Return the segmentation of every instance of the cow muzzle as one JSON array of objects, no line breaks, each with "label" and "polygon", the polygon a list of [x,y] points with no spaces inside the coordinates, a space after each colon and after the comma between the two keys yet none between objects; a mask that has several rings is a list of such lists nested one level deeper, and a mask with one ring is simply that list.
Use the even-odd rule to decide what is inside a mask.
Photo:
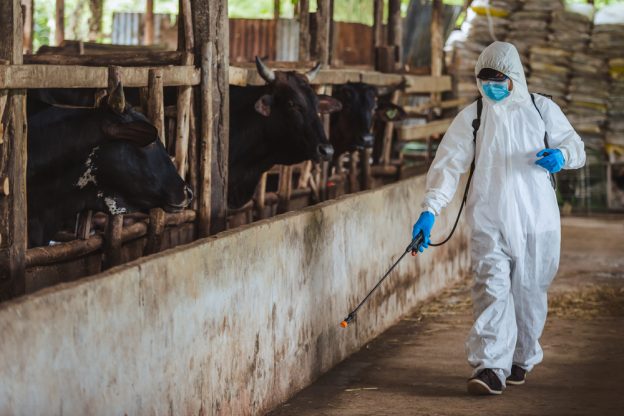
[{"label": "cow muzzle", "polygon": [[185,200],[182,202],[178,204],[171,203],[167,203],[167,208],[169,208],[175,211],[179,211],[182,210],[188,206],[192,201],[193,200],[194,194],[190,188],[186,185],[185,184],[184,190]]},{"label": "cow muzzle", "polygon": [[334,149],[332,145],[330,144],[319,144],[317,150],[318,153],[321,159],[326,161],[331,160],[334,154]]},{"label": "cow muzzle", "polygon": [[367,148],[372,148],[374,143],[374,137],[372,134],[368,133],[363,135],[362,134],[361,140],[357,147],[360,148],[369,149]]}]

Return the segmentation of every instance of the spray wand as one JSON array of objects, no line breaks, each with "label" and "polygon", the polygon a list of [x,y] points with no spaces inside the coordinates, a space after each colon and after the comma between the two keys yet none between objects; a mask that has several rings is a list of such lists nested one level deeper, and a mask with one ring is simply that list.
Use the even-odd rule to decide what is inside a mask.
[{"label": "spray wand", "polygon": [[373,288],[359,304],[348,315],[341,323],[341,327],[346,328],[355,318],[357,312],[360,308],[379,287],[392,271],[405,256],[406,254],[411,252],[412,256],[415,256],[418,252],[418,250],[423,241],[423,234],[421,231],[411,242],[407,247],[405,251],[399,258],[390,268],[385,274]]}]

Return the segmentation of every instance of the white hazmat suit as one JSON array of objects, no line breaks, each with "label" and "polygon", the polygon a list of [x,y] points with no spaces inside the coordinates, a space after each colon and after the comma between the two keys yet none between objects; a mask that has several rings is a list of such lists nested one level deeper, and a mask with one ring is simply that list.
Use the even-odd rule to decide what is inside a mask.
[{"label": "white hazmat suit", "polygon": [[[560,219],[556,196],[547,171],[535,163],[537,153],[544,148],[545,128],[549,135],[549,147],[560,149],[565,159],[564,170],[582,167],[585,161],[584,145],[558,106],[550,99],[536,94],[535,102],[541,114],[536,109],[529,94],[521,61],[516,48],[510,43],[494,42],[481,53],[475,69],[475,76],[484,68],[492,68],[508,76],[513,82],[511,94],[498,103],[486,97],[478,80],[483,102],[481,122],[476,141],[476,166],[467,201],[467,220],[472,230],[471,257],[474,276],[473,297],[475,323],[469,334],[466,347],[469,362],[477,372],[485,368],[493,369],[504,385],[513,363],[529,371],[542,360],[543,354],[539,341],[547,314],[547,290],[558,268],[560,251]],[[437,215],[452,199],[462,174],[469,170],[475,151],[472,122],[478,113],[476,101],[460,112],[444,135],[427,176],[427,190],[422,207]]]}]

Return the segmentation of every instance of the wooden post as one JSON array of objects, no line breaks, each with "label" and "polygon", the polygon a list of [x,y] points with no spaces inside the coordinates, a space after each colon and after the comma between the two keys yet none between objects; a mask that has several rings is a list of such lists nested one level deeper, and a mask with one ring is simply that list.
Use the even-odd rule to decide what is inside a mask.
[{"label": "wooden post", "polygon": [[[8,276],[0,276],[0,298],[14,297],[25,293],[27,289],[25,274],[25,256],[27,245],[26,169],[27,155],[26,92],[26,90],[12,90],[7,93],[1,93],[0,96],[6,96],[6,105],[0,119],[4,134],[0,141],[0,178],[8,178],[8,195],[0,196],[0,250],[8,255]],[[23,32],[20,0],[2,0],[0,6],[0,59],[16,65],[23,64]],[[8,277],[7,281],[1,277]]]},{"label": "wooden post", "polygon": [[104,268],[109,268],[121,264],[122,259],[121,256],[122,241],[123,221],[123,215],[120,214],[116,215],[109,215],[105,238],[105,246],[104,250],[105,256]]},{"label": "wooden post", "polygon": [[360,190],[367,190],[372,188],[372,178],[371,163],[370,161],[372,153],[372,149],[359,149],[360,173]]},{"label": "wooden post", "polygon": [[58,47],[63,42],[65,38],[64,31],[65,30],[64,13],[65,9],[64,4],[64,0],[56,0],[55,29],[55,43]]},{"label": "wooden post", "polygon": [[288,212],[290,200],[292,195],[292,166],[282,165],[280,168],[278,190],[278,213]]},{"label": "wooden post", "polygon": [[85,210],[78,214],[78,219],[76,229],[76,237],[79,239],[86,240],[90,238],[91,227],[92,217],[92,210]]},{"label": "wooden post", "polygon": [[256,203],[256,207],[258,214],[258,218],[262,219],[266,218],[266,188],[268,172],[264,172],[261,177],[261,179],[256,189],[255,195]]},{"label": "wooden post", "polygon": [[202,73],[201,80],[201,126],[199,155],[200,165],[200,176],[198,181],[199,201],[198,224],[198,235],[202,237],[224,230],[226,226],[228,173],[229,97],[229,60],[227,0],[192,0],[193,20],[196,61],[201,62]]},{"label": "wooden post", "polygon": [[316,15],[317,21],[317,34],[316,38],[317,42],[317,47],[315,48],[318,53],[318,59],[324,68],[330,65],[330,44],[331,40],[330,35],[331,18],[330,11],[330,0],[317,0],[317,11]]},{"label": "wooden post", "polygon": [[154,0],[146,0],[145,25],[144,41],[144,45],[152,45],[154,42]]},{"label": "wooden post", "polygon": [[22,0],[23,24],[24,31],[23,42],[23,54],[33,54],[33,30],[34,26],[33,13],[34,13],[33,8],[33,0]]},{"label": "wooden post", "polygon": [[384,40],[383,31],[383,24],[384,0],[374,0],[373,5],[373,47],[375,48],[383,45]]},{"label": "wooden post", "polygon": [[279,0],[273,0],[273,5],[274,3],[273,10],[274,19],[275,21],[279,20],[281,13],[281,1]]},{"label": "wooden post", "polygon": [[162,248],[162,237],[165,227],[165,212],[160,208],[154,208],[150,210],[149,217],[149,221],[147,235],[147,242],[144,251],[144,255],[153,254],[159,252]]},{"label": "wooden post", "polygon": [[[382,155],[381,159],[384,166],[388,166],[390,164],[392,147],[392,143],[393,129],[394,127],[392,122],[387,122],[384,129],[383,144],[383,148]],[[394,104],[398,104],[399,99],[401,91],[397,89],[397,90],[392,93],[391,102]]]},{"label": "wooden post", "polygon": [[[443,45],[442,22],[443,5],[442,0],[433,0],[432,6],[431,29],[431,76],[441,76],[443,71]],[[433,102],[438,106],[441,101],[441,93],[433,93],[431,97]]]},{"label": "wooden post", "polygon": [[395,70],[398,69],[402,59],[401,50],[402,37],[401,28],[402,24],[401,17],[401,0],[389,0],[388,7],[388,27],[387,44],[392,47],[394,47],[394,52]]},{"label": "wooden post", "polygon": [[299,22],[300,26],[299,39],[299,61],[304,62],[310,60],[310,37],[309,14],[309,0],[299,0]]},{"label": "wooden post", "polygon": [[147,112],[147,116],[157,129],[161,142],[166,146],[164,119],[163,79],[162,69],[150,69],[148,73],[148,91]]},{"label": "wooden post", "polygon": [[[181,177],[185,178],[189,146],[191,102],[192,94],[192,87],[188,86],[183,86],[178,88],[175,145],[175,164]],[[194,57],[192,53],[194,47],[192,14],[190,0],[180,0],[180,12],[183,22],[183,27],[184,41],[179,45],[183,47],[184,52],[181,64],[188,66],[194,64]]]}]

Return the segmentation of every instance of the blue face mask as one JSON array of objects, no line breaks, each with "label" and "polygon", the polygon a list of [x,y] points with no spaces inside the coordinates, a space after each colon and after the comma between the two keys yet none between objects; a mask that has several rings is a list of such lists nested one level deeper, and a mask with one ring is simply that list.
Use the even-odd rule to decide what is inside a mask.
[{"label": "blue face mask", "polygon": [[501,82],[491,81],[482,81],[482,87],[483,91],[487,97],[497,102],[502,100],[510,95],[510,92],[508,88],[508,84],[507,80]]}]

